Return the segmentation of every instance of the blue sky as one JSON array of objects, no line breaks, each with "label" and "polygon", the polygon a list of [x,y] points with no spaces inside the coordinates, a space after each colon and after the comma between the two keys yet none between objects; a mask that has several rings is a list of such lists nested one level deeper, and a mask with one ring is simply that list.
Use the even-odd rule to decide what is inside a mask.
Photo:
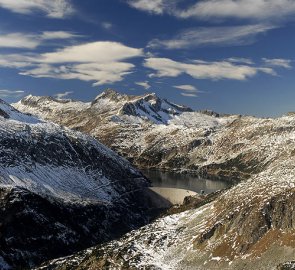
[{"label": "blue sky", "polygon": [[148,92],[156,92],[159,96],[196,109],[211,109],[219,112],[245,114],[261,116],[278,116],[295,109],[295,79],[293,66],[295,42],[295,1],[287,0],[135,0],[0,0],[0,97],[9,102],[14,102],[26,95],[49,95],[61,98],[71,98],[83,100],[90,100],[109,87],[128,94],[142,94]]}]

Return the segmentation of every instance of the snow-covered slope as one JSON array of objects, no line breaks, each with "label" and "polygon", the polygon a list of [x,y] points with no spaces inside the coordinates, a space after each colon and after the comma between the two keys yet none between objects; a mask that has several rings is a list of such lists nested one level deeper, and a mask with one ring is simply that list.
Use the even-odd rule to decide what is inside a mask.
[{"label": "snow-covered slope", "polygon": [[145,194],[144,189],[148,184],[145,178],[137,171],[131,167],[130,163],[88,135],[59,126],[53,123],[44,121],[32,116],[21,113],[4,102],[0,100],[0,222],[1,226],[0,245],[0,261],[14,267],[23,267],[36,264],[48,259],[75,251],[119,235],[146,222],[148,206],[144,199]]},{"label": "snow-covered slope", "polygon": [[[56,124],[42,121],[34,117],[20,113],[8,105],[2,102],[1,109],[7,113],[8,117],[0,117],[0,124],[1,178],[1,184],[23,187],[41,195],[46,195],[60,198],[66,201],[82,201],[84,203],[92,199],[110,203],[113,200],[120,195],[116,191],[112,190],[111,181],[122,181],[122,177],[123,173],[128,172],[125,178],[131,177],[138,178],[140,183],[141,175],[134,170],[128,162],[89,136],[66,128],[62,128]],[[112,170],[106,167],[112,165]]]}]

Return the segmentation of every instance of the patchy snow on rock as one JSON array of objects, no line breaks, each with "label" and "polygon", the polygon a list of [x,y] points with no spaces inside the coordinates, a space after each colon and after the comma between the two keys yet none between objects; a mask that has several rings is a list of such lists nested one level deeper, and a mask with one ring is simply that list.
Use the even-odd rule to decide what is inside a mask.
[{"label": "patchy snow on rock", "polygon": [[[63,121],[66,125],[80,128],[98,138],[118,152],[132,159],[134,163],[142,167],[186,170],[202,176],[218,178],[240,183],[204,207],[161,219],[138,230],[132,232],[120,239],[95,248],[91,254],[86,254],[82,263],[91,262],[94,267],[105,262],[110,264],[110,270],[126,265],[138,269],[197,269],[234,269],[238,269],[242,266],[246,269],[255,269],[255,263],[259,263],[259,269],[271,269],[275,266],[293,260],[295,246],[294,240],[295,166],[295,115],[289,115],[275,119],[246,116],[218,116],[214,114],[177,110],[171,107],[171,113],[164,100],[158,101],[151,95],[136,97],[110,92],[99,97],[106,100],[106,94],[112,101],[112,110],[97,113],[97,108],[92,108],[87,124],[83,126],[85,119],[90,111],[83,112],[84,118],[77,120],[78,114]],[[52,115],[48,119],[57,120],[56,116]],[[68,259],[70,263],[75,256]],[[64,113],[62,108],[58,114]],[[29,105],[26,110],[31,111]],[[99,258],[94,254],[100,254]]]},{"label": "patchy snow on rock", "polygon": [[[128,162],[89,136],[66,128],[62,128],[56,124],[42,121],[35,117],[21,113],[4,102],[0,102],[0,108],[10,117],[0,117],[0,132],[2,143],[0,147],[2,154],[1,161],[0,184],[22,187],[41,195],[52,196],[69,201],[79,201],[84,203],[88,200],[95,200],[110,204],[112,200],[118,199],[119,194],[114,188],[115,180],[103,174],[103,169],[99,169],[99,163],[96,168],[91,168],[91,164],[88,164],[79,159],[80,153],[75,151],[82,151],[86,152],[84,158],[95,159],[95,156],[91,157],[91,152],[95,151],[105,157],[105,162],[111,162],[123,170],[129,170],[131,174],[136,174]],[[45,156],[53,151],[60,156]],[[13,150],[18,148],[20,156]],[[60,101],[53,101],[58,104]],[[80,147],[75,149],[75,145]],[[32,96],[28,99],[34,99]]]}]

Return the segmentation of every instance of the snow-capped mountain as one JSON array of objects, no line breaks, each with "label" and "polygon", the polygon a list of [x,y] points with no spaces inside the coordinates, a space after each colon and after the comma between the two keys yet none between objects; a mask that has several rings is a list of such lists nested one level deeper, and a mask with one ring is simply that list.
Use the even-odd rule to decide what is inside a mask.
[{"label": "snow-capped mountain", "polygon": [[216,114],[211,112],[194,112],[189,108],[182,106],[176,105],[166,100],[162,100],[154,94],[149,94],[142,96],[130,96],[119,93],[113,90],[107,90],[97,97],[94,101],[87,103],[69,100],[59,100],[48,97],[38,97],[30,96],[26,97],[19,102],[12,105],[21,111],[37,115],[43,118],[90,134],[111,148],[131,161],[135,165],[139,167],[152,168],[172,168],[177,170],[182,169],[194,171],[199,169],[187,160],[194,149],[200,145],[210,145],[210,137],[218,130],[228,125],[240,117],[236,116],[226,116],[220,117]]},{"label": "snow-capped mountain", "polygon": [[[76,269],[74,262],[78,262],[79,269],[86,269],[98,267],[112,269],[123,267],[133,269],[247,269],[285,269],[294,260],[295,246],[294,204],[295,184],[295,117],[293,113],[276,119],[268,118],[263,119],[247,116],[226,116],[201,112],[183,112],[173,115],[165,122],[160,123],[138,116],[122,115],[116,110],[108,110],[108,105],[104,106],[100,105],[105,111],[94,116],[97,109],[93,108],[86,113],[82,108],[78,114],[73,113],[74,109],[62,105],[53,113],[44,114],[44,107],[41,103],[31,106],[25,99],[14,106],[24,110],[87,132],[102,140],[118,152],[123,154],[138,166],[182,170],[206,176],[223,178],[229,181],[240,180],[239,184],[201,207],[163,218],[141,229],[130,233],[120,239],[78,254],[66,259],[66,264]],[[48,269],[62,269],[65,265],[64,260],[52,262]],[[71,116],[59,121],[54,114],[63,115],[67,109]]]},{"label": "snow-capped mountain", "polygon": [[166,100],[162,100],[153,93],[140,96],[128,96],[109,89],[104,92],[95,98],[92,102],[86,103],[70,100],[56,99],[49,97],[27,96],[18,103],[14,104],[14,106],[24,111],[30,108],[31,112],[41,116],[50,118],[52,114],[57,114],[61,111],[66,112],[69,118],[74,117],[73,114],[74,107],[77,112],[86,112],[105,119],[112,118],[108,120],[133,122],[137,118],[148,121],[159,124],[165,124],[176,115],[179,115],[183,112],[193,111],[190,108],[174,104]]},{"label": "snow-capped mountain", "polygon": [[0,224],[1,228],[0,243],[0,269],[23,268],[35,265],[45,260],[74,252],[120,235],[147,222],[148,203],[145,199],[145,188],[148,184],[147,180],[124,159],[88,135],[80,133],[20,112],[4,102],[0,101]]}]

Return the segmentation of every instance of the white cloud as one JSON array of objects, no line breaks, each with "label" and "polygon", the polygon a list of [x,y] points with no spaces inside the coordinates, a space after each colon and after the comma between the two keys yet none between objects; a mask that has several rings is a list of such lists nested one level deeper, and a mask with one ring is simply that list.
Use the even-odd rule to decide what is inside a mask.
[{"label": "white cloud", "polygon": [[232,58],[225,59],[228,61],[234,63],[246,64],[250,65],[254,64],[253,60],[248,58],[230,57]]},{"label": "white cloud", "polygon": [[143,11],[147,11],[151,13],[160,14],[162,14],[164,11],[166,6],[165,5],[166,0],[129,0],[128,3],[131,6],[135,8]]},{"label": "white cloud", "polygon": [[64,39],[70,39],[78,37],[82,37],[79,35],[77,35],[70,32],[64,31],[46,31],[42,33],[40,37],[41,40],[47,40]]},{"label": "white cloud", "polygon": [[114,62],[134,57],[142,56],[143,54],[142,49],[128,47],[118,42],[99,41],[97,42],[93,42],[80,45],[70,46],[54,52],[47,53],[41,54],[40,61],[43,63],[71,63],[69,62],[83,63],[87,62],[94,63],[107,63]]},{"label": "white cloud", "polygon": [[66,97],[67,97],[73,93],[73,91],[67,91],[62,93],[58,93],[54,96],[58,99],[62,99]]},{"label": "white cloud", "polygon": [[0,92],[0,96],[1,98],[12,97],[19,97],[23,96],[25,92],[21,90],[13,90],[1,89]]},{"label": "white cloud", "polygon": [[156,73],[150,75],[153,77],[176,77],[185,74],[197,79],[203,79],[218,80],[222,79],[241,80],[245,80],[252,77],[256,75],[260,72],[265,73],[271,75],[276,75],[276,72],[272,68],[262,67],[257,67],[251,66],[244,64],[235,64],[227,61],[213,62],[198,61],[193,61],[189,63],[178,62],[167,58],[149,58],[145,60],[144,66],[148,68],[153,69]]},{"label": "white cloud", "polygon": [[109,30],[113,28],[113,24],[109,22],[104,22],[100,25],[106,30]]},{"label": "white cloud", "polygon": [[264,58],[262,59],[266,66],[275,67],[280,67],[288,69],[292,69],[291,62],[292,64],[292,60],[286,59],[278,59],[280,58],[272,59]]},{"label": "white cloud", "polygon": [[198,90],[195,86],[191,85],[176,85],[178,86],[173,86],[173,87],[181,90],[193,92],[197,92]]},{"label": "white cloud", "polygon": [[11,48],[20,48],[33,49],[37,47],[40,43],[41,42],[33,37],[35,36],[19,33],[10,33],[12,34],[0,35],[0,47]]},{"label": "white cloud", "polygon": [[150,83],[149,85],[148,81],[143,81],[145,82],[135,82],[135,84],[143,87],[146,89],[147,89],[151,88]]},{"label": "white cloud", "polygon": [[173,87],[183,91],[184,91],[186,92],[181,92],[181,95],[188,97],[197,97],[199,92],[197,88],[195,86],[191,85],[175,85],[177,86],[173,86]]},{"label": "white cloud", "polygon": [[275,18],[278,19],[282,19],[282,16],[286,16],[291,15],[295,13],[295,2],[292,0],[226,0],[204,0],[200,1],[184,10],[178,12],[177,16],[184,18],[194,17],[199,19],[222,18],[229,18],[252,19],[256,19],[260,20],[271,19]]},{"label": "white cloud", "polygon": [[19,33],[15,33],[1,34],[0,37],[0,48],[17,48],[30,49],[34,49],[41,45],[43,45],[46,40],[57,39],[69,39],[77,37],[80,35],[76,35],[70,32],[62,31],[45,31],[47,32],[42,32],[41,34]]},{"label": "white cloud", "polygon": [[295,0],[199,0],[201,1],[194,0],[191,5],[186,4],[184,0],[128,0],[129,5],[140,10],[156,14],[164,14],[164,13],[181,18],[195,18],[201,20],[224,19],[232,18],[258,20],[285,20],[287,17],[295,14]]},{"label": "white cloud", "polygon": [[41,64],[34,68],[20,73],[21,75],[25,75],[30,76],[37,78],[44,78],[69,79],[75,79],[85,81],[94,81],[93,86],[109,84],[123,80],[126,75],[130,74],[132,69],[135,68],[133,64],[121,62],[112,62],[108,63],[93,63],[58,65],[59,66],[45,64]]},{"label": "white cloud", "polygon": [[199,96],[195,93],[186,93],[185,92],[181,93],[182,96],[189,97],[197,97]]},{"label": "white cloud", "polygon": [[0,55],[0,66],[21,69],[20,74],[23,75],[39,78],[76,79],[84,81],[92,81],[94,85],[110,84],[115,82],[122,81],[126,75],[130,74],[135,66],[132,64],[124,61],[128,59],[143,56],[143,50],[139,49],[128,47],[120,43],[114,42],[94,42],[84,44],[66,47],[57,51],[41,54],[26,54],[22,55],[20,54]]},{"label": "white cloud", "polygon": [[34,61],[34,57],[31,57],[27,55],[15,54],[10,54],[6,55],[4,54],[0,54],[0,67],[15,68],[24,68],[30,66],[31,66],[31,61]]},{"label": "white cloud", "polygon": [[16,13],[27,14],[31,14],[35,12],[36,11],[40,11],[46,14],[47,17],[56,18],[64,18],[69,15],[73,13],[73,9],[69,1],[67,0],[12,0],[0,0],[0,8],[4,8]]},{"label": "white cloud", "polygon": [[254,42],[257,35],[265,33],[270,30],[277,27],[269,25],[263,24],[255,24],[253,25],[234,26],[220,27],[202,27],[185,30],[171,39],[165,40],[153,39],[148,45],[148,47],[153,48],[180,49],[193,47],[208,46],[227,46],[252,44]]}]

